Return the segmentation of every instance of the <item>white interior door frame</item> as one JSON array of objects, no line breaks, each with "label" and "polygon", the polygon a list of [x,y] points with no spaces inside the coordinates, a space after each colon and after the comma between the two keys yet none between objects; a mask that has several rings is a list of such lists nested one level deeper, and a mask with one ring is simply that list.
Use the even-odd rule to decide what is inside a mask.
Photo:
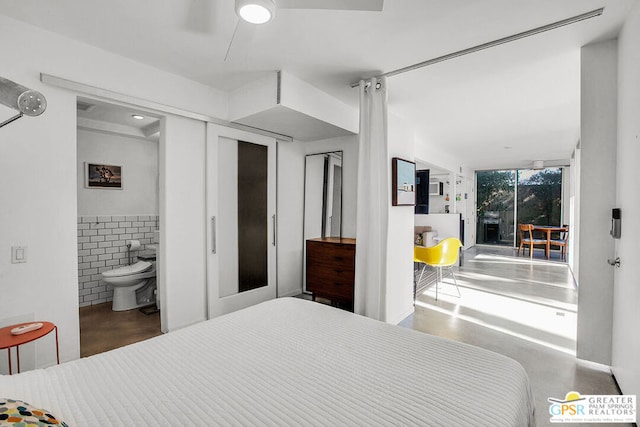
[{"label": "white interior door frame", "polygon": [[[276,232],[275,228],[276,220],[276,139],[274,138],[245,131],[208,123],[206,141],[206,182],[207,256],[207,295],[208,319],[262,302],[276,297]],[[218,174],[218,165],[221,160],[219,150],[221,139],[227,139],[268,146],[268,189],[267,216],[269,221],[268,232],[268,285],[259,288],[226,296],[221,296],[222,283],[220,259],[220,248],[219,234],[227,225],[218,221],[225,206],[220,201],[220,189],[225,183],[220,180]]]}]

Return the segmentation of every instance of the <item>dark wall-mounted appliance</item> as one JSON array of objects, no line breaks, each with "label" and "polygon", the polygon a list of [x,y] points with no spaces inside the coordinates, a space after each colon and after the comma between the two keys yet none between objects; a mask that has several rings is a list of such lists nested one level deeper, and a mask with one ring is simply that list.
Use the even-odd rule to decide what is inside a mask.
[{"label": "dark wall-mounted appliance", "polygon": [[416,170],[416,197],[415,214],[429,214],[429,182],[430,170]]}]

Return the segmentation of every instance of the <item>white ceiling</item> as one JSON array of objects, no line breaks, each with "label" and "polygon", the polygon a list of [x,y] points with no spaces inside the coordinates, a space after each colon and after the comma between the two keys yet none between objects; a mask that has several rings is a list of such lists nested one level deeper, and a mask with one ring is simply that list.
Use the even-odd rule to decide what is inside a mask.
[{"label": "white ceiling", "polygon": [[175,0],[160,2],[153,0],[58,0],[51,2],[20,0],[0,3],[0,13],[224,90],[230,90],[275,70],[285,70],[352,105],[357,104],[357,92],[349,85],[361,78],[392,70],[484,43],[603,7],[605,11],[602,16],[504,45],[390,78],[389,85],[389,110],[414,122],[422,140],[443,145],[464,164],[477,168],[525,166],[533,160],[568,159],[579,138],[580,46],[591,42],[615,37],[628,10],[637,0],[385,0],[383,12],[367,12],[281,9],[271,23],[256,27],[240,25],[228,58],[224,60],[237,21],[232,0]]},{"label": "white ceiling", "polygon": [[[154,141],[158,142],[160,129],[158,117],[148,112],[87,98],[78,98],[77,107],[77,127],[80,129],[87,129],[95,131],[124,135],[129,137]],[[143,119],[137,119],[132,116],[141,116]]]}]

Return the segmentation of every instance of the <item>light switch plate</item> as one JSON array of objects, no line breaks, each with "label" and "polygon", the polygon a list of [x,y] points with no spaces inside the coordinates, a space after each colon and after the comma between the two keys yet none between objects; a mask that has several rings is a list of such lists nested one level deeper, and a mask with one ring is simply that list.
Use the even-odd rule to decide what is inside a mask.
[{"label": "light switch plate", "polygon": [[16,263],[26,263],[27,261],[27,247],[25,246],[12,246],[11,249],[11,262],[15,264]]}]

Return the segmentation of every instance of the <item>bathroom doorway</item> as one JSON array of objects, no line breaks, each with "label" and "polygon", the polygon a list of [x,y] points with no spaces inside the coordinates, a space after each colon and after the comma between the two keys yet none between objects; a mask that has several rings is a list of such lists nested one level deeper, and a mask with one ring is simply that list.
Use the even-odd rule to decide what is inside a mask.
[{"label": "bathroom doorway", "polygon": [[77,167],[78,293],[80,312],[80,344],[82,357],[104,351],[161,334],[159,306],[157,300],[156,262],[159,248],[159,165],[160,116],[150,112],[85,97],[77,97]]}]

